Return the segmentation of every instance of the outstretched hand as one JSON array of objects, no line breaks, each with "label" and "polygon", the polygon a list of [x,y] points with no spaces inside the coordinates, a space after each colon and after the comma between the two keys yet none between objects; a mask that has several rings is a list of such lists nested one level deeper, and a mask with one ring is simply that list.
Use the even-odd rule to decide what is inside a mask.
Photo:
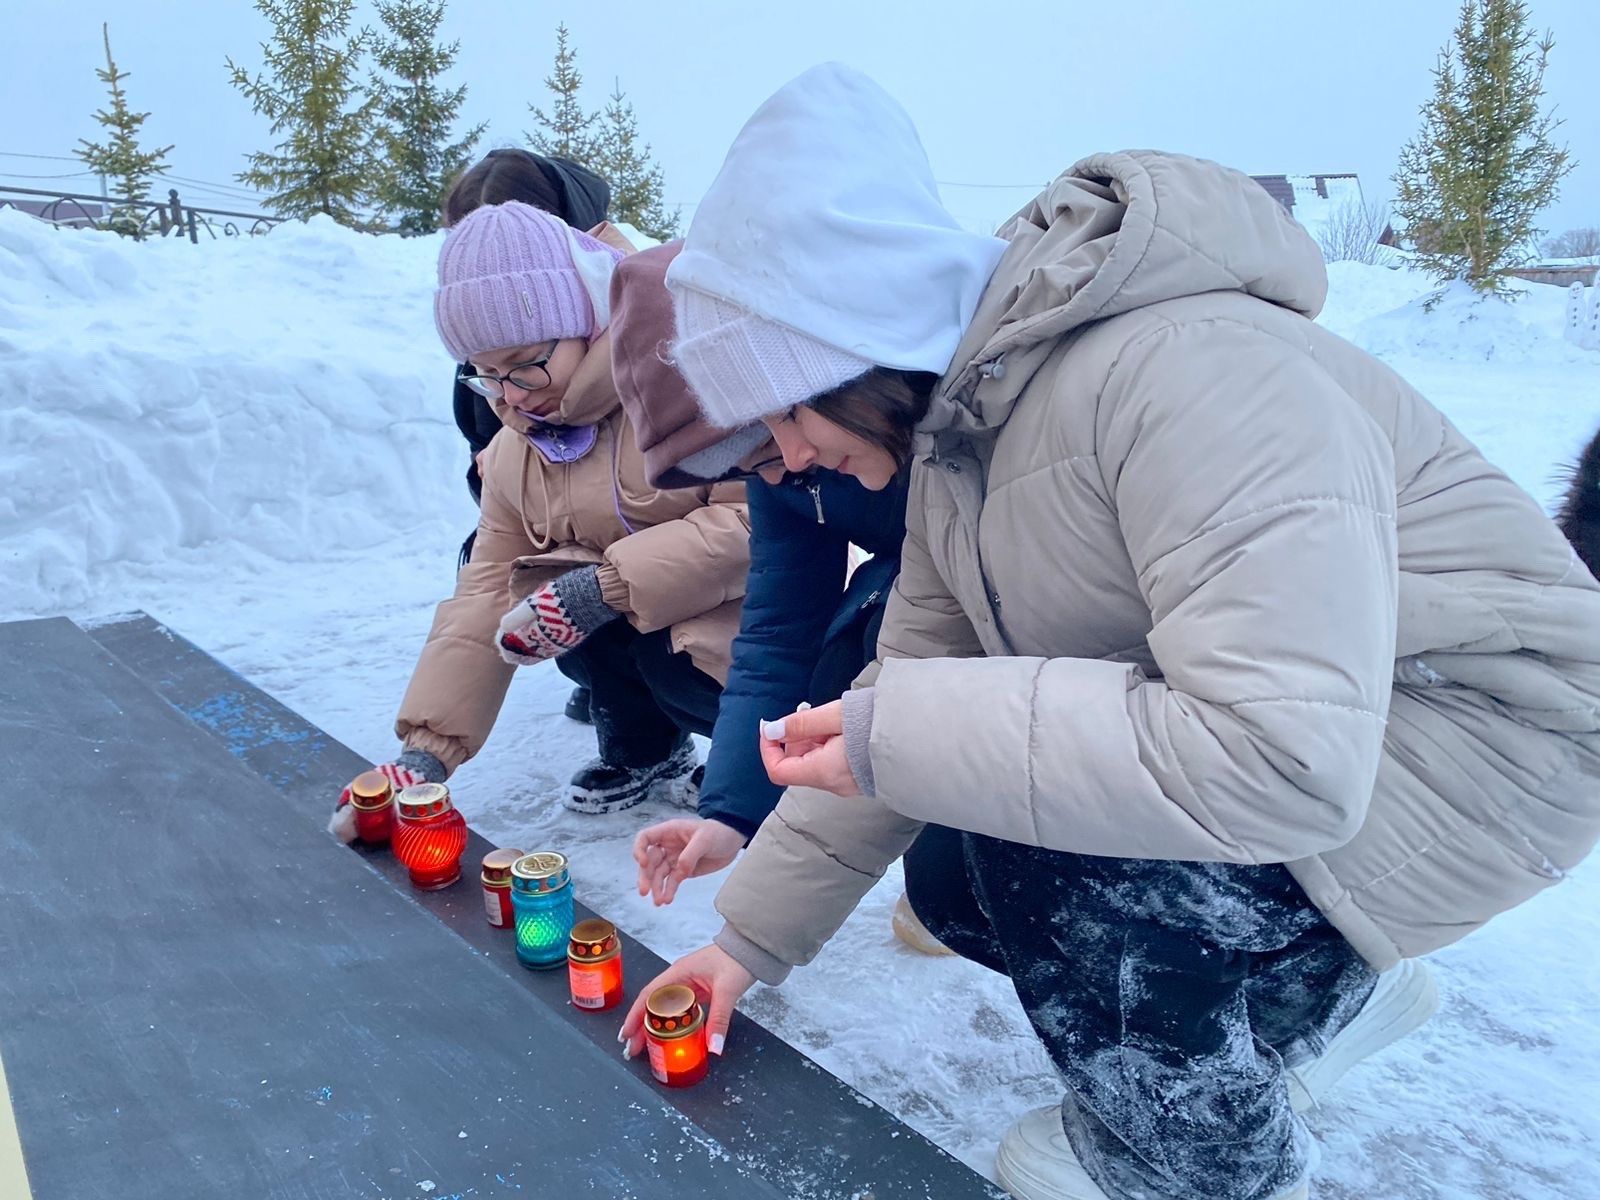
[{"label": "outstretched hand", "polygon": [[858,796],[860,791],[849,764],[843,732],[843,705],[839,700],[816,708],[805,708],[777,721],[761,723],[760,748],[763,763],[772,782],[784,787],[801,786],[816,788],[844,797]]},{"label": "outstretched hand", "polygon": [[656,906],[671,904],[680,884],[686,879],[713,873],[726,867],[736,858],[744,843],[743,834],[719,820],[688,816],[659,822],[640,831],[634,845],[634,857],[639,869],[637,888],[640,896],[651,896]]}]

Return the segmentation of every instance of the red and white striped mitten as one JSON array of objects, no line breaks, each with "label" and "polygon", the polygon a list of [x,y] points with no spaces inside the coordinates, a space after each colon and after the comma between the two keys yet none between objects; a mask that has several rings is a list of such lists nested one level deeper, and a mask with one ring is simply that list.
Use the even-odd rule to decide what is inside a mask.
[{"label": "red and white striped mitten", "polygon": [[590,566],[571,571],[549,582],[527,597],[501,619],[497,643],[502,658],[514,665],[535,663],[559,656],[579,646],[589,635],[619,615],[604,602],[599,585],[597,567]]}]

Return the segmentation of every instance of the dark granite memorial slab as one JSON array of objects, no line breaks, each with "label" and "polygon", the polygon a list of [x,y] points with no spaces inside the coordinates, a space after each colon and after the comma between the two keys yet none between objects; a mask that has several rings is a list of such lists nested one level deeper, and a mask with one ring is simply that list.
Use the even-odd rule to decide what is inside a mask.
[{"label": "dark granite memorial slab", "polygon": [[[475,879],[437,893],[415,893],[390,854],[350,852],[322,832],[331,796],[363,763],[354,753],[142,614],[82,631],[64,620],[0,624],[0,765],[9,779],[0,818],[0,1041],[36,1200],[88,1197],[323,1197],[656,1196],[955,1197],[999,1195],[977,1175],[742,1016],[726,1055],[698,1088],[667,1092],[617,1052],[617,1013],[587,1014],[567,1004],[565,972],[529,972],[516,965],[508,935],[487,925]],[[636,988],[662,964],[628,938],[628,983]],[[469,863],[489,847],[474,836]]]}]

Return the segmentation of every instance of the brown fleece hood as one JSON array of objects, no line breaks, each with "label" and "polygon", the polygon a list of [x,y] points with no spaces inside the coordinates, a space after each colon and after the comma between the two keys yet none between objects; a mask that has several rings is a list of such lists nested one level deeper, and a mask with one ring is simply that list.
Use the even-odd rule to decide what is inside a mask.
[{"label": "brown fleece hood", "polygon": [[702,418],[696,398],[671,362],[670,350],[675,331],[672,300],[664,282],[667,269],[683,247],[681,239],[631,255],[620,262],[611,283],[611,365],[616,390],[644,458],[646,478],[652,487],[667,489],[693,487],[742,474],[742,459],[769,440],[765,429],[757,425],[733,431],[715,428]]}]

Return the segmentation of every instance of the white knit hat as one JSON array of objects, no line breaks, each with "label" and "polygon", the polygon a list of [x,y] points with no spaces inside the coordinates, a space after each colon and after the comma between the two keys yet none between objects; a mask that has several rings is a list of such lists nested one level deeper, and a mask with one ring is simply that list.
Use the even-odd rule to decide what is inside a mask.
[{"label": "white knit hat", "polygon": [[697,288],[687,286],[673,290],[677,335],[673,350],[675,365],[696,394],[703,415],[712,425],[732,429],[775,415],[861,376],[873,368],[874,363],[754,314]]}]

